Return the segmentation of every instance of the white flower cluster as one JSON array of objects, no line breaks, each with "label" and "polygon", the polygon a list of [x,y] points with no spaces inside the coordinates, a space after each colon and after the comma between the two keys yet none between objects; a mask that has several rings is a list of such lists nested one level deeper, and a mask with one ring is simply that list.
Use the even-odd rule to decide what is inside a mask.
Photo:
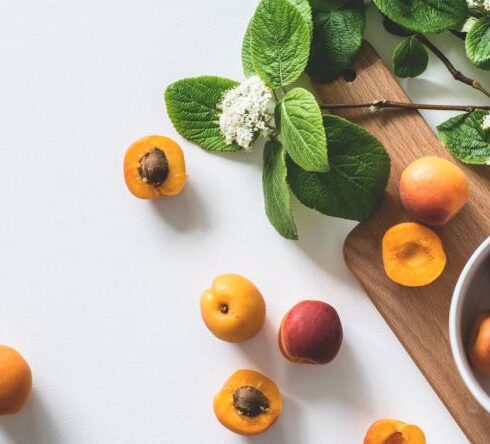
[{"label": "white flower cluster", "polygon": [[490,130],[490,111],[483,119],[482,128],[485,130]]},{"label": "white flower cluster", "polygon": [[467,0],[467,1],[469,8],[474,9],[482,9],[486,11],[490,12],[490,0]]},{"label": "white flower cluster", "polygon": [[273,91],[265,85],[261,79],[257,76],[252,76],[244,81],[237,87],[226,92],[219,107],[221,111],[219,122],[220,129],[227,143],[235,143],[245,149],[249,149],[251,144],[260,134],[265,135],[269,134],[271,130],[268,124],[273,115],[273,107],[271,110],[271,104],[273,96]]}]

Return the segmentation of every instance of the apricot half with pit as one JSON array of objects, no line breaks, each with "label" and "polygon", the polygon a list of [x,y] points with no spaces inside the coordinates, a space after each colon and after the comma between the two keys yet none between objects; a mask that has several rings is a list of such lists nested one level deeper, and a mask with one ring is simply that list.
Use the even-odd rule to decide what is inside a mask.
[{"label": "apricot half with pit", "polygon": [[364,444],[426,444],[426,439],[423,431],[417,426],[405,423],[401,421],[390,419],[384,419],[376,422],[369,428],[364,440]]},{"label": "apricot half with pit", "polygon": [[229,378],[214,399],[214,411],[219,422],[233,432],[243,435],[256,435],[264,432],[272,426],[281,414],[282,408],[282,395],[274,382],[262,374],[252,370],[238,370]]},{"label": "apricot half with pit", "polygon": [[278,341],[280,350],[285,358],[295,363],[326,364],[333,360],[338,353],[343,339],[343,331],[341,322],[337,312],[331,305],[321,301],[306,300],[296,304],[284,317],[280,327]]},{"label": "apricot half with pit", "polygon": [[396,225],[391,228],[385,233],[382,243],[382,253],[385,272],[391,280],[401,285],[409,287],[416,287],[428,285],[438,278],[445,269],[447,259],[441,240],[433,230],[420,224],[410,222]]},{"label": "apricot half with pit", "polygon": [[490,376],[490,311],[480,315],[476,321],[473,329],[469,353],[470,360],[475,367],[483,373]]},{"label": "apricot half with pit", "polygon": [[200,302],[201,314],[208,329],[218,338],[228,342],[241,342],[251,338],[261,329],[265,321],[266,307],[265,302],[260,292],[254,284],[244,277],[237,274],[226,274],[217,277],[213,282],[210,289],[203,292]]},{"label": "apricot half with pit", "polygon": [[407,211],[419,221],[428,225],[437,226],[443,225],[453,219],[466,203],[469,197],[469,183],[463,171],[455,164],[443,158],[431,156],[418,159],[408,166],[401,175],[400,186],[400,196],[403,204]]}]

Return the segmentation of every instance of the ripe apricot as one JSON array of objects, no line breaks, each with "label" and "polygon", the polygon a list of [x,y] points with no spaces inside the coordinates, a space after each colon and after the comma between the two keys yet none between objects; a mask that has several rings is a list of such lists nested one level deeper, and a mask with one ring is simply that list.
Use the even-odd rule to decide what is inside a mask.
[{"label": "ripe apricot", "polygon": [[490,376],[490,311],[480,315],[476,321],[474,327],[470,345],[469,356],[472,363],[478,370]]},{"label": "ripe apricot", "polygon": [[403,286],[414,287],[428,285],[440,276],[445,268],[447,259],[439,236],[429,228],[417,223],[403,223],[394,226],[385,233],[382,243],[383,262],[386,273],[393,281]]},{"label": "ripe apricot", "polygon": [[370,427],[364,439],[364,444],[426,444],[426,439],[423,431],[418,426],[407,424],[401,421],[390,419],[384,419],[376,422]]},{"label": "ripe apricot", "polygon": [[4,345],[0,345],[0,415],[11,415],[20,411],[24,406],[30,394],[32,385],[32,378],[29,366],[23,357],[14,349]]},{"label": "ripe apricot", "polygon": [[218,338],[228,342],[241,342],[251,338],[262,328],[265,320],[266,307],[265,302],[261,294],[254,284],[242,276],[235,274],[226,274],[217,277],[213,282],[211,287],[202,294],[200,302],[201,314],[204,321],[209,330]]},{"label": "ripe apricot", "polygon": [[264,432],[272,426],[281,414],[282,408],[282,395],[274,382],[262,374],[252,370],[238,370],[228,379],[222,388],[216,395],[214,399],[214,411],[217,418],[223,426],[240,435],[256,435]]},{"label": "ripe apricot", "polygon": [[138,140],[131,145],[126,153],[124,161],[124,173],[126,184],[133,195],[142,199],[152,199],[164,196],[172,196],[180,193],[184,187],[186,179],[185,161],[183,153],[179,145],[168,137],[152,135]]},{"label": "ripe apricot", "polygon": [[404,207],[419,221],[429,225],[436,226],[444,225],[456,216],[469,199],[469,183],[463,171],[453,163],[441,157],[429,156],[418,159],[408,166],[401,175],[400,186],[400,195]]}]

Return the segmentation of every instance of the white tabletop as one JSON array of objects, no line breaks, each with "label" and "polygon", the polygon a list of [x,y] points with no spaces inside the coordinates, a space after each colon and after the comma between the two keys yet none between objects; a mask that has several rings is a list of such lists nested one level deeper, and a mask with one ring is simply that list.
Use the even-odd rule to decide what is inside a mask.
[{"label": "white tabletop", "polygon": [[[17,347],[31,363],[35,389],[26,409],[20,415],[0,419],[0,442],[14,444],[234,443],[345,444],[361,443],[368,426],[378,418],[392,417],[416,423],[426,431],[429,444],[456,444],[468,442],[345,266],[342,259],[342,242],[354,223],[325,217],[294,204],[301,240],[296,243],[280,238],[265,219],[261,186],[261,153],[213,156],[178,137],[166,114],[161,94],[167,84],[179,78],[203,74],[217,74],[241,80],[240,48],[242,35],[257,2],[253,0],[138,0],[18,0],[1,2],[0,11],[0,239],[0,342]],[[234,346],[213,338],[200,319],[198,297],[216,275],[226,272],[241,273],[255,282],[266,297],[269,318],[263,331],[250,342]],[[229,375],[238,368],[256,368],[276,380],[285,395],[284,412],[278,423],[264,436],[248,439],[231,434],[216,421],[212,409],[212,397]],[[293,365],[282,358],[275,343],[278,325],[285,311],[301,299],[322,299],[336,306],[343,322],[345,341],[337,359],[328,366]],[[186,153],[189,181],[183,195],[155,203],[137,200],[128,193],[122,176],[122,159],[127,146],[138,138],[155,132],[178,139]],[[436,60],[421,78],[402,82],[414,101],[469,103],[484,102],[484,97],[453,81]],[[372,11],[366,36],[388,62],[397,39],[380,30],[380,17]],[[462,46],[456,38],[434,37],[461,69],[477,75],[463,56]],[[450,115],[434,112],[425,115],[433,126]]]}]

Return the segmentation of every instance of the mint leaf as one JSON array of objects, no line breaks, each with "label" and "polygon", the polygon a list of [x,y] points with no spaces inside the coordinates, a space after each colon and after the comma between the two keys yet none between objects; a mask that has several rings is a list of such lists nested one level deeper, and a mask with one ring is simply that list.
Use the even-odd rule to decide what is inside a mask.
[{"label": "mint leaf", "polygon": [[402,78],[411,77],[416,77],[422,74],[427,68],[429,60],[429,56],[425,47],[418,39],[415,35],[400,42],[395,49],[393,59],[394,71],[397,76]]},{"label": "mint leaf", "polygon": [[298,8],[287,0],[261,0],[251,23],[251,54],[252,64],[256,72],[267,85],[273,88],[283,87],[295,81],[304,71],[308,59],[311,37],[308,25]]},{"label": "mint leaf", "polygon": [[297,229],[293,217],[290,202],[290,191],[286,179],[287,174],[284,149],[278,141],[274,140],[266,143],[264,150],[263,185],[264,196],[266,213],[269,220],[279,234],[288,239],[297,239]]},{"label": "mint leaf", "polygon": [[480,68],[490,70],[490,16],[479,18],[471,27],[466,38],[466,53],[471,62]]},{"label": "mint leaf", "polygon": [[382,144],[364,129],[344,119],[332,115],[324,116],[324,122],[329,148],[329,155],[330,171],[326,173],[314,173],[305,171],[288,158],[287,164],[288,172],[288,181],[294,194],[305,205],[327,215],[361,221],[367,220],[380,204],[386,188],[390,171],[390,160]]},{"label": "mint leaf", "polygon": [[314,96],[308,91],[302,88],[296,88],[287,93],[280,104],[280,133],[282,137],[289,155],[299,166],[308,171],[324,172],[328,171],[327,144],[325,132],[322,120],[322,113]]},{"label": "mint leaf", "polygon": [[237,86],[237,82],[222,77],[203,76],[199,77],[183,79],[168,86],[164,94],[168,114],[175,128],[180,135],[207,150],[213,151],[230,152],[242,150],[240,146],[233,144],[227,144],[219,128],[219,111],[218,106],[224,94],[228,90]]},{"label": "mint leaf", "polygon": [[326,83],[335,79],[352,64],[362,44],[362,39],[365,23],[365,9],[363,0],[350,0],[346,2],[325,2],[321,10],[314,10],[314,22],[313,39],[309,63],[307,69],[308,74],[315,80],[322,83]]},{"label": "mint leaf", "polygon": [[253,66],[251,55],[251,21],[248,26],[245,34],[243,39],[242,48],[242,60],[243,72],[247,78],[252,76],[256,74],[255,69]]},{"label": "mint leaf", "polygon": [[374,0],[375,4],[382,13],[398,24],[407,29],[419,32],[435,33],[450,29],[457,29],[469,16],[468,6],[465,0]]},{"label": "mint leaf", "polygon": [[472,164],[481,165],[490,163],[490,130],[482,127],[484,117],[488,115],[488,111],[480,110],[475,111],[457,116],[450,119],[438,126],[439,137],[454,157],[467,164]]}]

